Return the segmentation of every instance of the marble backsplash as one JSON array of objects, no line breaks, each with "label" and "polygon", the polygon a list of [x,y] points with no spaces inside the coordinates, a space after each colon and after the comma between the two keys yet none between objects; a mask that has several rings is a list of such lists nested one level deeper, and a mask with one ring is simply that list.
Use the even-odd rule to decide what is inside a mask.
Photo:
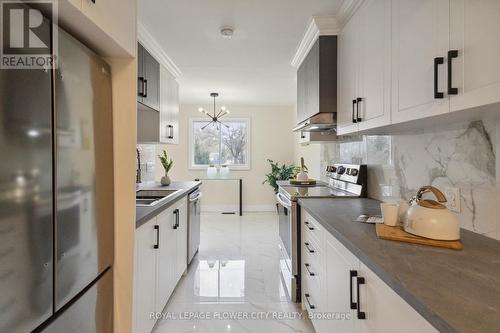
[{"label": "marble backsplash", "polygon": [[[434,185],[444,192],[447,187],[459,188],[461,196],[461,211],[458,215],[463,228],[494,238],[500,239],[500,170],[498,158],[500,151],[500,121],[490,121],[485,120],[451,125],[447,128],[443,128],[390,135],[372,135],[351,137],[332,143],[321,144],[321,169],[325,170],[327,165],[335,162],[368,164],[368,188],[369,196],[383,201],[409,200],[422,185]],[[326,176],[322,171],[322,178]]]}]

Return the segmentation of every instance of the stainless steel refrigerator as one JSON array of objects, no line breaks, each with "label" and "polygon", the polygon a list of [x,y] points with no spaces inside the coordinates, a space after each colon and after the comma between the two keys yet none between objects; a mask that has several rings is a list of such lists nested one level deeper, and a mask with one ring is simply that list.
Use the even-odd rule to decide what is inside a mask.
[{"label": "stainless steel refrigerator", "polygon": [[111,152],[104,149],[111,146],[109,133],[104,133],[106,119],[111,120],[111,92],[110,67],[86,47],[62,30],[58,29],[57,42],[58,68],[53,70],[27,69],[0,70],[0,248],[0,333],[53,332],[112,332],[112,284],[113,240],[112,189],[109,177],[105,170],[112,162]]}]

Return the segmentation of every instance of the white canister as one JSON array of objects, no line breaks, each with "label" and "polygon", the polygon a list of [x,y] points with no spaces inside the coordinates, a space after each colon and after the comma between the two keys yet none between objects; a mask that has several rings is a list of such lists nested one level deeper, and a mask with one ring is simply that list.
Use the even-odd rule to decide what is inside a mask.
[{"label": "white canister", "polygon": [[398,225],[399,219],[399,205],[395,203],[381,203],[381,206],[382,216],[384,220],[384,224],[390,226],[394,226]]},{"label": "white canister", "polygon": [[219,171],[220,175],[220,177],[224,178],[228,178],[230,173],[230,170],[227,165],[222,165],[224,166],[221,166]]},{"label": "white canister", "polygon": [[210,165],[207,169],[207,177],[210,178],[216,178],[217,176],[217,169],[214,165]]}]

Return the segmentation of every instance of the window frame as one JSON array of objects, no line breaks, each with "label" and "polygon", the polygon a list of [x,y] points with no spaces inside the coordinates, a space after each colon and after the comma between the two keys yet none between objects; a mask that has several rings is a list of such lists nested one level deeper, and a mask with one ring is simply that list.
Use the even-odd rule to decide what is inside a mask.
[{"label": "window frame", "polygon": [[[227,165],[230,170],[251,170],[251,129],[251,117],[225,117],[221,119],[221,122],[242,122],[246,123],[247,137],[246,149],[247,151],[247,163],[243,165]],[[211,120],[207,118],[195,117],[197,118],[189,118],[188,126],[189,126],[188,133],[189,131],[189,144],[188,148],[189,170],[206,170],[209,165],[194,165],[194,137],[193,124],[196,122],[202,122],[206,123]]]}]

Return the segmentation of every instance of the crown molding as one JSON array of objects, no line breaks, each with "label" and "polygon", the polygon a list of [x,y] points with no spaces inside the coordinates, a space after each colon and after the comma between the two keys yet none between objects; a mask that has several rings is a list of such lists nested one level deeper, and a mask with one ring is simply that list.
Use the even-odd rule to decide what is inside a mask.
[{"label": "crown molding", "polygon": [[301,64],[320,35],[338,35],[339,29],[337,22],[337,18],[334,16],[313,16],[310,21],[305,32],[291,61],[291,65],[297,69]]},{"label": "crown molding", "polygon": [[342,3],[336,16],[337,21],[339,28],[342,28],[348,21],[362,4],[365,0],[344,0]]},{"label": "crown molding", "polygon": [[138,39],[142,46],[147,49],[156,60],[162,65],[177,79],[182,76],[182,72],[167,54],[156,40],[141,22],[139,20],[138,25]]}]

